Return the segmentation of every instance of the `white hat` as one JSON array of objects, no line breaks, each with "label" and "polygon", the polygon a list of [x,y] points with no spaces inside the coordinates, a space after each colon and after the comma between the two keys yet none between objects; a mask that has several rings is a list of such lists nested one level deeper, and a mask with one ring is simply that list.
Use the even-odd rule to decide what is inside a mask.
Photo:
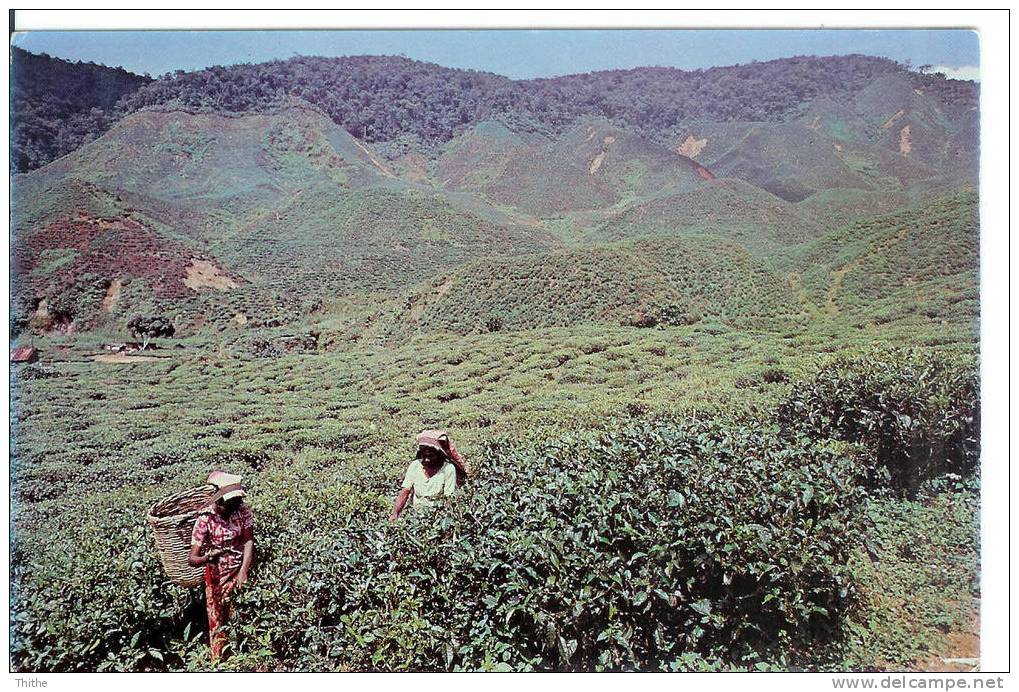
[{"label": "white hat", "polygon": [[226,500],[236,497],[243,497],[247,495],[241,486],[242,476],[228,473],[223,471],[213,471],[208,477],[207,482],[216,486],[218,490],[217,495],[217,499],[221,497]]}]

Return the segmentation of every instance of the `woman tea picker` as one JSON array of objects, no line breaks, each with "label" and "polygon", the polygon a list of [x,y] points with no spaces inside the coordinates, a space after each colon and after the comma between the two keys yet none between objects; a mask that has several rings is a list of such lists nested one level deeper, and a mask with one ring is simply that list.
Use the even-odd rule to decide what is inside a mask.
[{"label": "woman tea picker", "polygon": [[410,497],[415,509],[434,507],[454,494],[458,485],[462,485],[469,473],[469,467],[450,441],[447,433],[442,430],[426,430],[418,434],[416,439],[418,447],[416,458],[410,463],[406,473],[391,516],[390,521],[397,520],[405,508]]},{"label": "woman tea picker", "polygon": [[241,500],[246,494],[241,485],[241,476],[215,470],[207,480],[218,489],[211,502],[200,514],[193,530],[191,549],[187,560],[193,566],[205,565],[207,612],[209,621],[211,657],[214,662],[220,658],[227,635],[222,629],[231,616],[231,594],[247,581],[253,558],[253,516],[250,507]]}]

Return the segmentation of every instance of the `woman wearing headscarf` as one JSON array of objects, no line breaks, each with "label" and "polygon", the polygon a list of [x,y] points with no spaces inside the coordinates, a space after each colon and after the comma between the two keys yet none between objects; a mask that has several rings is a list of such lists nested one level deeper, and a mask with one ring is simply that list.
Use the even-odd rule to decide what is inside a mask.
[{"label": "woman wearing headscarf", "polygon": [[404,510],[409,499],[415,509],[423,509],[435,507],[455,494],[457,487],[465,482],[470,470],[467,464],[451,442],[447,433],[443,430],[425,430],[417,435],[416,440],[418,447],[416,457],[410,464],[405,474],[401,489],[396,499],[390,521],[396,521]]},{"label": "woman wearing headscarf", "polygon": [[209,505],[200,514],[192,533],[192,542],[188,562],[193,566],[205,565],[205,576],[207,611],[209,622],[211,659],[215,661],[220,658],[226,639],[223,627],[231,616],[231,594],[247,581],[253,558],[254,535],[253,516],[251,509],[242,499],[246,494],[241,485],[242,476],[215,471],[208,478],[208,483],[216,485],[217,491]]}]

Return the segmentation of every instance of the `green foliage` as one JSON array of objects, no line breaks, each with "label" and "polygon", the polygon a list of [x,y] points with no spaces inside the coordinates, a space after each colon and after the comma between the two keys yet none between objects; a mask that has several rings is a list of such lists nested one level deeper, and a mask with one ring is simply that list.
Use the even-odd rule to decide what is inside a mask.
[{"label": "green foliage", "polygon": [[[215,467],[245,473],[258,526],[257,566],[247,592],[240,595],[227,666],[239,669],[419,669],[528,667],[708,669],[839,665],[816,653],[844,634],[843,622],[867,622],[851,597],[862,581],[846,575],[861,538],[854,530],[863,464],[846,445],[783,438],[763,420],[790,387],[777,371],[797,380],[812,372],[819,349],[868,345],[876,335],[817,330],[783,334],[680,327],[645,329],[580,324],[566,328],[413,339],[396,348],[326,347],[261,360],[210,337],[178,339],[168,361],[121,365],[90,362],[100,334],[39,339],[43,363],[14,373],[12,428],[14,664],[18,669],[207,669],[202,596],[167,585],[143,522],[149,503],[196,483]],[[384,524],[417,429],[444,426],[482,472],[440,522],[414,517],[393,527]],[[971,351],[968,331],[886,326],[882,337],[892,343],[942,336],[940,351]],[[941,564],[913,565],[905,555],[886,564],[934,580]],[[563,642],[552,641],[531,616],[559,628]],[[883,643],[905,657],[916,647],[888,637]],[[508,623],[511,584],[521,605]],[[682,588],[674,606],[653,590],[669,593]],[[928,603],[931,618],[946,617],[943,606]],[[768,595],[771,583],[780,595],[750,612]],[[660,650],[654,633],[660,624],[667,636]],[[573,610],[580,602],[593,605],[574,620]],[[505,560],[507,567],[488,576],[487,567]],[[773,535],[766,547],[756,524]],[[732,410],[752,412],[733,422]],[[718,414],[730,423],[704,423]],[[499,602],[484,599],[501,589]]]},{"label": "green foliage", "polygon": [[12,614],[11,647],[12,662],[19,670],[91,671],[163,669],[171,660],[170,652],[178,645],[187,627],[189,636],[201,634],[203,610],[185,590],[166,585],[152,550],[147,528],[138,518],[144,514],[135,495],[123,504],[104,502],[100,496],[77,506],[80,512],[47,542],[15,541],[11,554],[12,596],[19,608]]},{"label": "green foliage", "polygon": [[916,500],[873,499],[864,504],[864,515],[873,556],[857,553],[851,564],[859,587],[861,607],[851,615],[838,667],[850,670],[917,667],[924,668],[940,663],[933,651],[947,657],[974,656],[975,650],[959,650],[950,638],[979,642],[979,624],[976,605],[980,598],[980,498],[978,477],[963,479],[950,474],[922,486]]},{"label": "green foliage", "polygon": [[[791,447],[775,433],[734,424],[635,423],[597,436],[551,437],[522,444],[495,441],[475,457],[483,472],[445,513],[418,515],[390,528],[365,500],[388,484],[372,472],[353,478],[341,494],[325,488],[300,495],[265,492],[258,503],[258,566],[251,589],[240,596],[232,641],[240,660],[283,660],[298,666],[338,665],[350,669],[664,669],[693,666],[690,655],[750,664],[793,642],[819,637],[837,625],[854,593],[845,568],[861,491],[855,482],[860,467],[827,447],[805,444]],[[15,622],[14,666],[65,669],[177,667],[187,663],[175,650],[188,638],[181,591],[162,586],[133,500],[113,516],[97,511],[74,533],[75,547],[60,537],[44,550],[17,555],[20,615]],[[89,579],[102,584],[100,597],[82,597]],[[319,507],[315,521],[298,507]]]},{"label": "green foliage", "polygon": [[83,143],[92,140],[110,127],[117,119],[114,108],[120,98],[150,81],[148,77],[133,74],[121,68],[112,68],[93,63],[71,62],[44,55],[36,55],[12,46],[11,55],[13,133],[11,162],[13,171],[24,172],[37,168],[75,149]]},{"label": "green foliage", "polygon": [[450,277],[440,291],[434,285],[411,297],[405,308],[387,316],[391,322],[387,332],[391,337],[403,336],[411,329],[430,331],[440,329],[463,333],[481,331],[492,314],[502,317],[502,328],[516,330],[550,326],[569,326],[581,323],[616,323],[643,327],[690,325],[706,317],[745,327],[766,327],[790,322],[800,312],[787,286],[761,262],[733,244],[710,237],[663,241],[643,240],[474,262]]},{"label": "green foliage", "polygon": [[[12,666],[19,670],[207,670],[202,596],[167,584],[143,522],[147,505],[221,467],[245,474],[257,520],[257,567],[238,599],[226,669],[502,670],[751,670],[917,666],[974,608],[976,540],[978,227],[976,195],[959,191],[968,171],[934,172],[938,157],[970,160],[973,85],[908,74],[889,60],[850,56],[794,59],[693,73],[657,68],[521,82],[391,58],[305,58],[166,76],[115,106],[113,87],[76,141],[92,139],[129,112],[103,139],[15,182],[12,324],[36,327],[42,362],[12,372]],[[447,427],[481,473],[448,508],[389,525],[385,521],[416,430]],[[158,314],[184,327],[158,361],[94,362],[94,353],[128,314]],[[913,127],[914,154],[900,155],[895,131],[875,134],[897,108]],[[15,84],[15,150],[36,116]],[[687,135],[703,142],[714,175],[675,151]],[[15,162],[33,168],[68,143],[58,141]],[[208,259],[203,279],[186,285],[196,258]],[[77,128],[75,114],[42,129]]]},{"label": "green foliage", "polygon": [[974,326],[979,310],[979,226],[977,197],[968,191],[923,201],[907,209],[855,222],[795,248],[784,257],[775,257],[786,268],[798,270],[807,295],[830,314],[845,312],[885,322],[915,314],[940,321],[970,321]]},{"label": "green foliage", "polygon": [[899,489],[915,490],[921,481],[944,473],[969,474],[979,462],[979,378],[975,362],[919,350],[856,355],[842,355],[824,362],[812,379],[795,383],[778,416],[788,429],[817,438],[828,437],[863,445],[883,473],[876,483],[884,481]]}]

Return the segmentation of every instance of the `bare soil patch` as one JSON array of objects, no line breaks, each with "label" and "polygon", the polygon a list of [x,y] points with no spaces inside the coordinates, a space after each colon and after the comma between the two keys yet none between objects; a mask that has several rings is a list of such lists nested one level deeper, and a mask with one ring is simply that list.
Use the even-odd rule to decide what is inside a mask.
[{"label": "bare soil patch", "polygon": [[113,280],[108,288],[106,293],[102,301],[102,309],[108,313],[112,312],[120,296],[122,288],[122,282],[119,278]]},{"label": "bare soil patch", "polygon": [[701,153],[708,142],[708,138],[697,139],[692,135],[688,135],[686,139],[681,143],[677,149],[678,153],[689,158],[694,159]]},{"label": "bare soil patch", "polygon": [[211,288],[217,290],[226,290],[238,287],[237,282],[224,274],[220,268],[210,261],[196,259],[191,262],[187,269],[187,275],[183,282],[187,287],[197,291],[203,288]]},{"label": "bare soil patch", "polygon": [[900,132],[900,139],[899,144],[900,152],[904,155],[909,155],[912,149],[910,129],[910,125],[905,125]]},{"label": "bare soil patch", "polygon": [[141,362],[151,362],[169,360],[165,357],[147,356],[136,356],[123,353],[112,353],[110,354],[99,354],[92,357],[93,361],[104,363],[127,364]]},{"label": "bare soil patch", "polygon": [[920,664],[920,669],[933,672],[968,672],[979,670],[980,646],[980,628],[978,615],[974,614],[972,618],[972,623],[967,631],[953,631],[946,636],[945,643],[929,658]]},{"label": "bare soil patch", "polygon": [[886,130],[890,129],[895,122],[897,120],[903,116],[905,111],[901,109],[892,116],[882,125],[882,129]]}]

